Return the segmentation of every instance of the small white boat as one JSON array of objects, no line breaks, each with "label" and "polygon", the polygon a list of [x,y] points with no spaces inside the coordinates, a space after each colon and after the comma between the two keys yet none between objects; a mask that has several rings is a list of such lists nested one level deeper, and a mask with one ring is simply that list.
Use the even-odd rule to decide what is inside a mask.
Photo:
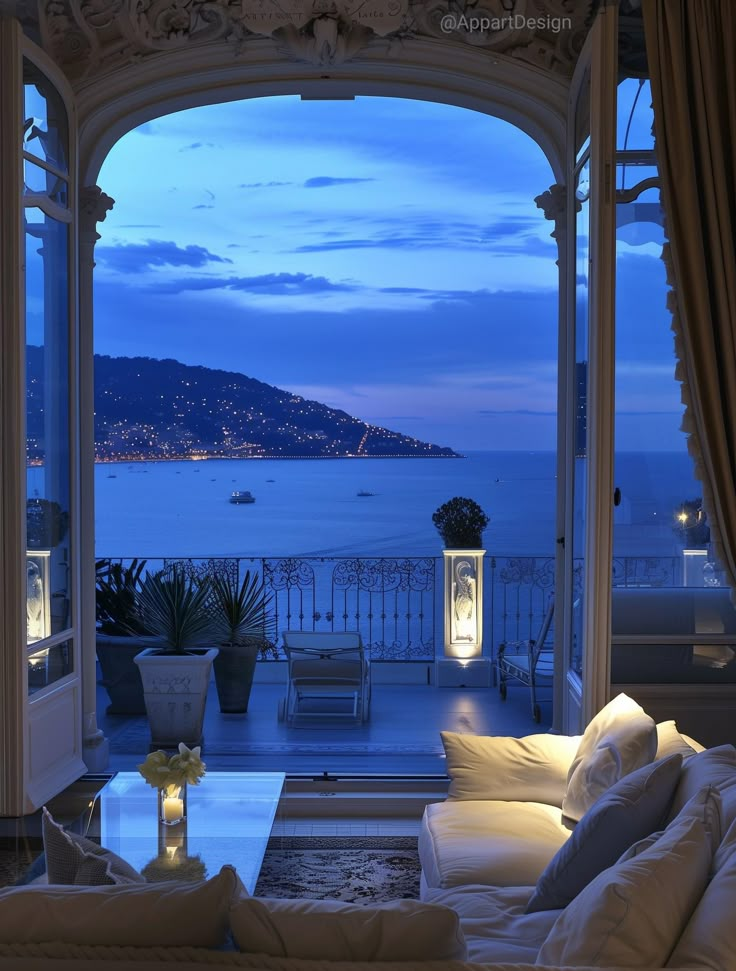
[{"label": "small white boat", "polygon": [[236,504],[248,504],[256,502],[255,498],[250,491],[243,491],[237,490],[232,492],[229,501]]}]

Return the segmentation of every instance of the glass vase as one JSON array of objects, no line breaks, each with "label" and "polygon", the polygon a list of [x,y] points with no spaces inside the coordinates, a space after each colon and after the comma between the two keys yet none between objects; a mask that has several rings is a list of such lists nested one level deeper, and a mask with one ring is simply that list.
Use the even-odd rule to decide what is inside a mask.
[{"label": "glass vase", "polygon": [[159,789],[159,820],[162,825],[169,826],[180,824],[186,820],[187,796],[187,786],[185,782],[178,786],[172,785]]}]

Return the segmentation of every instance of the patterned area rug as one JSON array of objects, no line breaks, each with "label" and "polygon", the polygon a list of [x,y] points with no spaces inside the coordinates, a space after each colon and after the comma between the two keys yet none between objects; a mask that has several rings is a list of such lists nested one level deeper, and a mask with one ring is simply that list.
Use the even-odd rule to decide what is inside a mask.
[{"label": "patterned area rug", "polygon": [[256,896],[288,898],[328,898],[357,903],[380,902],[401,898],[418,898],[420,871],[416,839],[403,837],[296,839],[279,838],[270,840],[255,892]]}]

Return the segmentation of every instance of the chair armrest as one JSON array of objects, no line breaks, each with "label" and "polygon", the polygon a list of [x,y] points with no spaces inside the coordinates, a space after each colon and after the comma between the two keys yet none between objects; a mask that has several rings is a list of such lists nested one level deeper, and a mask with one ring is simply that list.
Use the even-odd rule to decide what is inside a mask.
[{"label": "chair armrest", "polygon": [[500,736],[481,736],[448,732],[440,732],[447,759],[447,772],[451,781],[448,794],[449,799],[495,800],[539,802],[561,807],[567,781],[568,770],[577,752],[581,736],[538,734],[519,738]]}]

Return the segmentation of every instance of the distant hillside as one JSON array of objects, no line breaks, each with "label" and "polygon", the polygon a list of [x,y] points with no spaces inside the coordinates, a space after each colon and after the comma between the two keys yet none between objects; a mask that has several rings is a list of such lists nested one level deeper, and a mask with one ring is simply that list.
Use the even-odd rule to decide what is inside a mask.
[{"label": "distant hillside", "polygon": [[[200,457],[304,457],[391,456],[456,457],[456,452],[363,422],[343,412],[303,398],[241,374],[182,364],[172,359],[130,358],[95,355],[95,440],[98,460],[166,459]],[[38,389],[43,367],[43,350],[28,346],[29,408],[29,435],[43,441],[43,420]]]}]

